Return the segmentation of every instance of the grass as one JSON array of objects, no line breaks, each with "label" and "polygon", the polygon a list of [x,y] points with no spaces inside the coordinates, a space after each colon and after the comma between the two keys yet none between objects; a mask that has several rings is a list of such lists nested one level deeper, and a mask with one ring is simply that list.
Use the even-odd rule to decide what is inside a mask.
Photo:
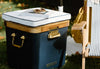
[{"label": "grass", "polygon": [[[66,60],[66,64],[60,69],[81,69],[81,55],[73,55],[68,57],[67,55]],[[1,42],[0,40],[0,69],[12,69],[8,66],[7,62],[6,49],[7,51],[6,46],[6,41],[2,40]],[[86,59],[86,69],[100,69],[100,59],[93,58],[95,59],[91,58],[87,58],[89,59]]]},{"label": "grass", "polygon": [[8,64],[7,66],[6,55],[6,42],[4,41],[0,41],[0,69],[9,69]]}]

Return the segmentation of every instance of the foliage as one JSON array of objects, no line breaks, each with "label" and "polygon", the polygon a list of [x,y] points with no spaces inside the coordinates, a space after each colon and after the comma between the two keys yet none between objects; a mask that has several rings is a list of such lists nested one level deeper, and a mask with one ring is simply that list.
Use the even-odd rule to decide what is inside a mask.
[{"label": "foliage", "polygon": [[0,26],[2,26],[4,28],[0,30],[0,36],[4,36],[5,38],[5,39],[1,40],[0,41],[0,69],[11,69],[7,64],[7,60],[6,49],[6,37],[5,30],[4,22],[1,16],[2,16],[3,13],[11,11],[19,10],[21,8],[16,8],[16,5],[12,3],[8,3],[6,0],[4,3],[0,3]]},{"label": "foliage", "polygon": [[3,26],[4,28],[3,21],[2,17],[1,17],[3,13],[11,11],[19,10],[20,9],[15,7],[17,6],[12,3],[9,3],[5,1],[5,2],[0,4],[0,26]]}]

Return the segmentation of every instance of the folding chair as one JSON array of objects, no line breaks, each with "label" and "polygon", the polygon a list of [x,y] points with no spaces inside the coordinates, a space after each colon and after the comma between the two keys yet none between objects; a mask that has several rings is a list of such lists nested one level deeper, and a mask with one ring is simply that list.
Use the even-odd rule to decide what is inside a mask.
[{"label": "folding chair", "polygon": [[[71,33],[73,34],[72,35],[77,43],[82,43],[83,48],[82,51],[82,69],[85,69],[85,58],[88,57],[96,58],[100,58],[100,31],[99,33],[100,27],[100,4],[97,2],[92,2],[92,0],[87,0],[89,1],[85,1],[83,2],[87,5],[84,5],[87,7],[86,12],[87,10],[86,17],[86,21],[82,21],[77,23],[79,24],[74,24],[72,28],[72,31],[75,31]],[[76,35],[75,33],[76,31]]]}]

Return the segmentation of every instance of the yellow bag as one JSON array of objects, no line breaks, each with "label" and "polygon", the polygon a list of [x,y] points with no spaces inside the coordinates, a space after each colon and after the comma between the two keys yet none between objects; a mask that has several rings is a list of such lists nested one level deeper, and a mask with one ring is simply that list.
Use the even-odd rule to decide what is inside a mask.
[{"label": "yellow bag", "polygon": [[83,28],[84,29],[86,25],[86,21],[83,21],[78,24],[74,24],[71,30],[72,37],[73,37],[76,43],[82,43],[83,41],[83,34],[82,36],[83,32]]},{"label": "yellow bag", "polygon": [[76,43],[82,43],[83,42],[82,39],[83,41],[82,31],[86,24],[87,19],[86,21],[87,17],[86,12],[86,6],[87,2],[85,0],[84,2],[84,6],[79,9],[79,12],[75,20],[74,21],[74,25],[72,27],[71,32],[72,36],[74,39]]}]

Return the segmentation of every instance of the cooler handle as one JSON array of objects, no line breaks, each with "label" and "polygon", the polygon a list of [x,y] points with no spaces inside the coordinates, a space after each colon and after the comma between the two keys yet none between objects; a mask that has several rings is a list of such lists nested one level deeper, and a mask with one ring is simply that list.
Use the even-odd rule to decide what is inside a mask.
[{"label": "cooler handle", "polygon": [[59,32],[58,27],[54,27],[56,28],[50,30],[48,36],[49,40],[50,39],[56,38],[61,36],[61,34]]},{"label": "cooler handle", "polygon": [[14,47],[18,47],[19,48],[23,47],[24,41],[25,40],[25,36],[23,36],[19,37],[23,40],[22,41],[21,45],[18,45],[14,43],[15,37],[16,36],[15,33],[13,33],[11,34],[12,38],[12,44]]}]

